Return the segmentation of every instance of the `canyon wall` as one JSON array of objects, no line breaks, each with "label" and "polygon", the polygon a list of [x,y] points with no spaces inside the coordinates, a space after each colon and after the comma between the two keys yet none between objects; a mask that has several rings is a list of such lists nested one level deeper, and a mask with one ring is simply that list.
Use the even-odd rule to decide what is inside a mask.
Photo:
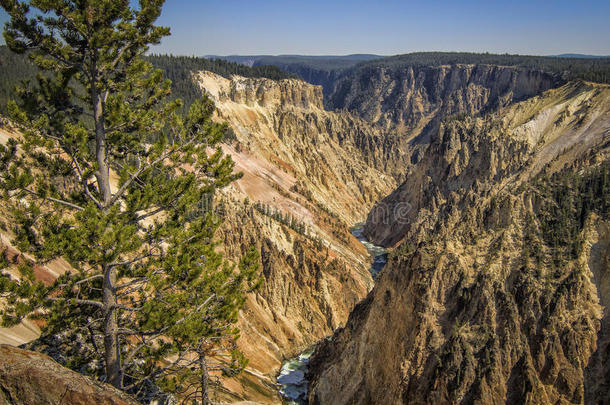
[{"label": "canyon wall", "polygon": [[368,252],[349,232],[349,227],[364,220],[373,204],[397,186],[392,177],[376,169],[374,159],[367,159],[356,143],[360,133],[376,140],[380,134],[364,121],[346,112],[333,113],[323,110],[322,88],[297,80],[248,79],[235,76],[230,80],[208,72],[202,72],[195,77],[200,86],[216,103],[218,119],[228,123],[230,130],[224,150],[231,155],[244,176],[218,196],[216,205],[226,219],[218,235],[228,259],[237,260],[252,245],[261,253],[262,288],[248,296],[246,305],[239,317],[240,338],[239,345],[250,361],[248,368],[236,381],[227,380],[224,385],[227,390],[219,399],[231,400],[244,399],[272,402],[278,401],[273,389],[274,378],[283,360],[292,357],[344,325],[350,312],[372,287]]},{"label": "canyon wall", "polygon": [[388,66],[381,63],[361,66],[347,71],[333,83],[332,91],[328,91],[326,104],[329,109],[346,110],[370,123],[383,134],[382,152],[376,151],[384,158],[384,169],[399,179],[404,179],[405,168],[419,160],[430,140],[430,136],[437,131],[441,121],[448,117],[472,116],[497,109],[538,94],[548,89],[559,86],[562,82],[560,76],[533,69],[487,65],[472,65],[460,64],[433,66],[400,64]]},{"label": "canyon wall", "polygon": [[468,65],[457,64],[436,66],[365,66],[347,73],[334,84],[333,92],[329,96],[328,105],[335,109],[346,109],[356,113],[369,122],[385,127],[397,128],[399,130],[412,130],[435,115],[446,115],[458,114],[473,115],[485,110],[497,108],[538,94],[557,85],[561,81],[555,75],[531,69],[488,65]]},{"label": "canyon wall", "polygon": [[[609,251],[610,87],[575,82],[477,118],[446,120],[431,137],[430,145],[419,163],[410,169],[403,184],[372,210],[365,231],[378,243],[396,246],[372,291],[353,311],[346,325],[316,350],[310,364],[310,404],[441,404],[608,403],[609,348],[608,297]],[[395,210],[399,206],[409,206],[409,210]]]}]

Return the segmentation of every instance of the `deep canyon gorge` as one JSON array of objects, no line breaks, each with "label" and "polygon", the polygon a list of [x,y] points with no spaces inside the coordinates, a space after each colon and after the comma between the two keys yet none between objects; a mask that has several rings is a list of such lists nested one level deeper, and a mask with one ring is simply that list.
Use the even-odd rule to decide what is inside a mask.
[{"label": "deep canyon gorge", "polygon": [[[345,230],[362,218],[356,209],[336,207],[348,197],[362,199],[351,206],[360,206],[368,217],[363,232],[372,242],[392,248],[387,268],[373,288],[370,278],[340,312],[319,312],[329,326],[283,346],[282,358],[289,358],[320,340],[309,364],[310,403],[494,403],[589,402],[605,391],[607,344],[602,303],[608,258],[605,246],[607,213],[603,205],[581,214],[588,222],[575,225],[584,248],[564,258],[562,242],[550,242],[548,210],[556,194],[556,176],[599,176],[588,171],[606,170],[609,114],[608,87],[577,81],[566,83],[559,76],[539,71],[492,66],[458,65],[400,71],[380,67],[366,76],[339,80],[325,102],[340,109],[324,110],[321,88],[285,81],[279,84],[234,78],[231,84],[219,79],[199,82],[214,95],[222,119],[228,119],[242,143],[267,142],[267,151],[255,153],[273,162],[300,179],[318,208],[335,214],[338,228]],[[356,266],[349,252],[354,250],[353,241],[329,254],[348,267]],[[328,163],[327,144],[351,151],[347,155],[363,157]],[[272,110],[262,129],[232,103],[248,106],[250,116]],[[315,286],[309,292],[334,306],[343,293],[320,294]],[[326,228],[318,223],[316,231],[332,250],[333,243]],[[581,332],[569,332],[573,321],[563,320],[566,312],[583,324]],[[393,180],[401,184],[384,199],[375,199]],[[356,194],[331,194],[350,186],[352,178],[359,183]],[[281,145],[252,136],[259,133],[276,133]],[[372,170],[388,182],[383,185],[364,184],[364,179],[372,180]],[[268,204],[293,212],[279,195]],[[300,164],[299,159],[319,159],[315,165]],[[360,256],[360,278],[368,260]],[[545,184],[546,194],[537,196],[539,184]],[[342,178],[343,167],[358,165]],[[521,240],[536,246],[535,256]],[[311,310],[308,303],[294,319]],[[314,144],[298,148],[304,140]],[[321,339],[335,331],[330,341]],[[273,295],[282,289],[273,284]],[[337,148],[330,155],[343,156]],[[570,212],[581,207],[568,206]]]},{"label": "deep canyon gorge", "polygon": [[[249,293],[238,316],[239,348],[250,362],[238,376],[222,376],[212,398],[219,403],[279,404],[288,399],[311,405],[402,404],[610,404],[610,85],[572,78],[548,69],[485,63],[376,64],[365,62],[344,71],[321,71],[285,66],[313,83],[297,78],[275,79],[222,74],[201,70],[189,72],[189,78],[201,95],[206,94],[215,104],[214,120],[229,125],[222,150],[231,156],[242,177],[215,195],[215,207],[225,220],[217,233],[219,249],[236,264],[252,245],[260,254],[261,289]],[[29,320],[13,328],[0,330],[0,342],[18,345],[37,339],[40,329]],[[39,277],[53,279],[71,269],[59,259],[38,268]],[[19,255],[6,222],[0,233],[6,255]],[[19,133],[8,126],[1,130],[3,144]]]}]

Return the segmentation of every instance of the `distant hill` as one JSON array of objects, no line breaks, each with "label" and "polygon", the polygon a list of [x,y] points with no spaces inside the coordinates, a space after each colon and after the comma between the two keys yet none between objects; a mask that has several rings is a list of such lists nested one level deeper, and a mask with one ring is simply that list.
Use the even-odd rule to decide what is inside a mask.
[{"label": "distant hill", "polygon": [[335,56],[317,56],[295,55],[248,55],[244,56],[238,55],[221,56],[211,55],[206,56],[206,58],[215,59],[221,59],[249,66],[261,66],[265,65],[284,66],[305,65],[311,68],[327,71],[342,69],[353,66],[360,62],[383,58],[383,56],[368,54],[351,54],[353,55]]},{"label": "distant hill", "polygon": [[331,92],[335,82],[339,79],[343,72],[363,62],[377,60],[384,57],[378,55],[366,54],[354,54],[342,56],[316,56],[294,55],[258,55],[240,56],[236,55],[226,56],[208,56],[211,58],[218,58],[245,65],[254,67],[271,65],[276,66],[286,72],[296,75],[309,83],[322,86],[326,97]]},{"label": "distant hill", "polygon": [[604,55],[590,55],[584,54],[564,53],[566,54],[553,55],[549,55],[550,57],[569,58],[582,58],[587,59],[594,58],[610,58],[610,55],[602,56]]},{"label": "distant hill", "polygon": [[377,55],[363,54],[340,56],[267,55],[231,56],[213,56],[213,57],[253,67],[260,66],[273,65],[285,71],[298,76],[310,83],[324,86],[324,96],[328,97],[334,90],[335,84],[342,79],[364,69],[373,69],[382,67],[392,69],[400,69],[410,66],[415,67],[463,64],[512,66],[524,69],[535,69],[559,75],[565,80],[581,79],[589,81],[604,83],[610,83],[610,57],[605,57],[589,55],[569,54],[550,56],[538,56],[480,53],[450,52],[418,52],[385,57]]},{"label": "distant hill", "polygon": [[[479,65],[483,64],[487,65],[510,66],[526,69],[537,69],[545,72],[558,74],[565,80],[579,79],[602,83],[610,83],[610,58],[589,58],[536,56],[499,54],[451,52],[419,52],[388,57],[380,59],[361,62],[352,68],[358,70],[383,67],[391,69],[400,69],[410,66],[431,66],[465,64]],[[345,71],[346,75],[351,73]]]}]

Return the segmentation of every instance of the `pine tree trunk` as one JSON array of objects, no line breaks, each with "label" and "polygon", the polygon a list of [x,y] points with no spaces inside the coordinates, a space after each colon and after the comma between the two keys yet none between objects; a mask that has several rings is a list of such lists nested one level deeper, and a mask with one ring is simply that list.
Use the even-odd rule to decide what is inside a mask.
[{"label": "pine tree trunk", "polygon": [[201,377],[202,404],[203,405],[210,405],[211,403],[209,399],[209,377],[206,358],[204,354],[200,354],[200,367],[202,372]]},{"label": "pine tree trunk", "polygon": [[104,344],[107,382],[119,389],[122,389],[122,372],[120,352],[118,337],[118,328],[116,302],[116,291],[115,289],[116,275],[114,268],[104,268],[103,291],[104,319]]},{"label": "pine tree trunk", "polygon": [[[104,330],[104,352],[107,382],[120,389],[122,388],[122,371],[119,342],[118,338],[117,301],[115,285],[116,281],[116,272],[114,268],[103,266],[103,284]],[[96,153],[97,169],[95,175],[97,180],[98,190],[104,209],[108,209],[112,196],[110,185],[109,167],[107,157],[105,124],[104,105],[104,99],[97,86],[97,69],[94,61],[91,70],[91,100],[95,125],[96,143]]]},{"label": "pine tree trunk", "polygon": [[107,204],[109,203],[112,197],[110,185],[109,167],[107,159],[104,107],[104,101],[102,96],[92,84],[91,94],[92,98],[95,125],[96,141],[96,153],[97,169],[95,174],[98,185],[98,190],[103,204],[106,209],[109,208]]}]

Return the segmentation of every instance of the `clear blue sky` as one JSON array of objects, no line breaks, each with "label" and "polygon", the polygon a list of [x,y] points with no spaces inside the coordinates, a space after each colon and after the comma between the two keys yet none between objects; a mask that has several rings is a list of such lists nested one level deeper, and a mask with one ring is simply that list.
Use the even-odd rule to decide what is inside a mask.
[{"label": "clear blue sky", "polygon": [[[460,1],[355,0],[167,0],[159,23],[170,27],[173,34],[152,51],[185,55],[274,54],[305,54],[309,55],[371,53],[387,55],[417,51],[487,51],[497,53],[541,54],[578,53],[610,55],[610,0],[514,0],[494,1],[464,0]],[[7,15],[1,10],[0,23],[6,21]]]}]

